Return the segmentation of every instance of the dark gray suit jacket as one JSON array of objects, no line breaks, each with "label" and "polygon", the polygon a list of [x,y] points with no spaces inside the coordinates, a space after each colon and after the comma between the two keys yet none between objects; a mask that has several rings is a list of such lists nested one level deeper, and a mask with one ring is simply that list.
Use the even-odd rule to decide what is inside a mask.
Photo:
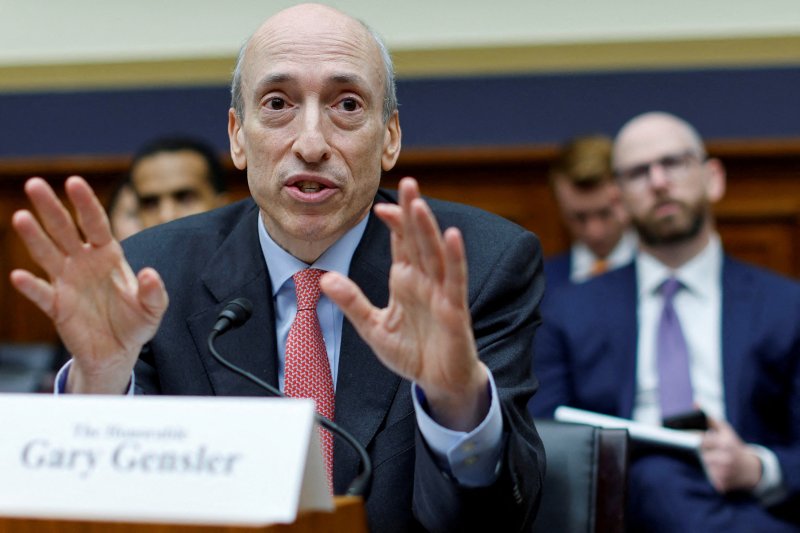
[{"label": "dark gray suit jacket", "polygon": [[[444,202],[430,201],[441,227],[459,226],[465,237],[469,269],[469,304],[480,355],[495,377],[504,417],[503,460],[499,478],[492,486],[475,490],[461,487],[439,468],[417,431],[409,384],[383,366],[346,320],[343,327],[335,404],[336,422],[348,430],[367,448],[374,464],[374,480],[366,506],[371,528],[375,531],[410,531],[426,529],[440,531],[493,530],[529,530],[538,505],[544,466],[543,447],[525,407],[536,386],[530,372],[532,335],[539,322],[538,306],[543,290],[540,247],[534,235],[508,222],[479,210]],[[265,395],[262,390],[218,364],[207,351],[206,340],[219,312],[232,298],[247,297],[254,305],[252,317],[245,325],[220,337],[216,346],[230,361],[277,386],[277,353],[272,292],[257,234],[258,207],[249,199],[212,212],[176,221],[141,233],[126,241],[124,250],[135,271],[151,265],[162,275],[171,301],[158,333],[144,350],[136,367],[137,392],[179,395]],[[375,306],[387,305],[390,258],[389,232],[373,215],[353,258],[349,274]],[[359,469],[356,453],[337,438],[334,453],[334,483],[336,492],[342,493]],[[395,202],[395,194],[380,190],[375,202]]]}]

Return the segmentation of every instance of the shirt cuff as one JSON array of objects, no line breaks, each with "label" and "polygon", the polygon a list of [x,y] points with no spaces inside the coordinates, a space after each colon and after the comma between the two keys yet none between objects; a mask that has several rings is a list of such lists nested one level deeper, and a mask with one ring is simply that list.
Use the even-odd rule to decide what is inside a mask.
[{"label": "shirt cuff", "polygon": [[496,387],[491,371],[489,374],[490,407],[487,416],[472,432],[453,431],[440,425],[432,419],[427,409],[427,402],[423,391],[415,382],[412,386],[412,396],[418,426],[423,437],[440,464],[448,466],[450,473],[461,485],[468,487],[481,487],[491,485],[497,478],[501,468],[503,419]]},{"label": "shirt cuff", "polygon": [[774,452],[767,448],[759,445],[752,444],[748,444],[751,450],[760,460],[762,468],[762,472],[761,479],[752,492],[755,497],[765,506],[770,506],[781,502],[786,496],[786,490],[783,484],[782,474],[779,462]]},{"label": "shirt cuff", "polygon": [[[69,370],[73,360],[71,359],[64,364],[58,372],[55,379],[54,393],[55,395],[68,394],[66,390],[66,386]],[[131,372],[131,379],[127,390],[125,394],[127,396],[133,396],[135,388],[135,373]]]}]

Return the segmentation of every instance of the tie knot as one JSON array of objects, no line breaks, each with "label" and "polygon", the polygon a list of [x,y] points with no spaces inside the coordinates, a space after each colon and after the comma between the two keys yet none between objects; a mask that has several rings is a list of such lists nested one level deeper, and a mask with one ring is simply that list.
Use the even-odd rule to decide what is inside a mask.
[{"label": "tie knot", "polygon": [[675,295],[682,286],[682,284],[677,278],[673,277],[668,277],[663,283],[660,290],[663,296],[665,302],[671,302]]},{"label": "tie knot", "polygon": [[298,311],[312,309],[316,309],[320,296],[320,286],[319,282],[321,277],[326,271],[313,268],[309,268],[297,272],[292,277],[295,284]]},{"label": "tie knot", "polygon": [[591,273],[594,276],[599,275],[605,273],[608,269],[609,265],[606,259],[599,258],[594,261],[592,266]]}]

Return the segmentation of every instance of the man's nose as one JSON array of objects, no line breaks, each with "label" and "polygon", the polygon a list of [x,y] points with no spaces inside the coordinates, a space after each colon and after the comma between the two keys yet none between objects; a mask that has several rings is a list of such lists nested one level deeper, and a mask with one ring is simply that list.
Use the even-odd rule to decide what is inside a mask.
[{"label": "man's nose", "polygon": [[651,163],[648,170],[648,178],[650,183],[653,188],[664,188],[670,183],[670,179],[664,167],[659,163]]},{"label": "man's nose", "polygon": [[319,163],[327,160],[330,156],[330,147],[326,136],[327,123],[326,125],[324,112],[315,106],[308,106],[303,111],[298,118],[299,122],[299,129],[294,143],[292,148],[296,156],[308,163]]},{"label": "man's nose", "polygon": [[176,203],[171,198],[167,197],[165,198],[161,198],[159,202],[158,213],[159,223],[165,223],[174,220],[179,217]]}]

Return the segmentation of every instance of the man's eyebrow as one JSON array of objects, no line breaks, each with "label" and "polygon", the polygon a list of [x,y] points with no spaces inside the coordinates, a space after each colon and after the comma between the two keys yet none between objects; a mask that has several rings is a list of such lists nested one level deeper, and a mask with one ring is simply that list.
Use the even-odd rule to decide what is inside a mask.
[{"label": "man's eyebrow", "polygon": [[270,74],[264,77],[257,83],[256,88],[256,94],[260,94],[268,87],[272,85],[286,82],[292,80],[292,76],[287,73],[273,73],[275,74]]},{"label": "man's eyebrow", "polygon": [[334,74],[330,79],[335,82],[341,84],[351,84],[355,85],[366,86],[367,82],[364,78],[360,76],[355,74],[350,74],[344,73],[342,74]]},{"label": "man's eyebrow", "polygon": [[[268,86],[293,81],[296,77],[288,73],[273,73],[262,78],[258,83],[256,87],[256,93],[259,94],[265,91]],[[346,85],[368,86],[368,82],[362,76],[351,73],[337,73],[329,77],[329,80],[337,84]]]}]

